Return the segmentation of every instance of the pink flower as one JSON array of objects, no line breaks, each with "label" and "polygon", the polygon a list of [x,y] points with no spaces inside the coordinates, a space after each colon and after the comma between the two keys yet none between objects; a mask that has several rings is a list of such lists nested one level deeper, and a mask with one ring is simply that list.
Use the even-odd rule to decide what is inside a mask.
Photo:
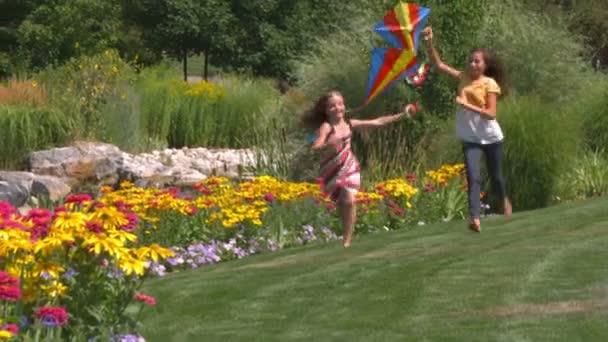
[{"label": "pink flower", "polygon": [[17,214],[17,209],[16,209],[7,201],[4,201],[0,202],[0,217],[6,219],[10,218],[13,214]]},{"label": "pink flower", "polygon": [[62,326],[67,324],[69,318],[66,310],[62,307],[50,307],[47,306],[39,308],[36,312],[36,316],[40,319],[42,324],[48,326],[54,327],[55,326]]},{"label": "pink flower", "polygon": [[268,202],[273,202],[275,200],[275,196],[271,193],[266,193],[264,196],[264,200]]},{"label": "pink flower", "polygon": [[6,272],[2,271],[0,271],[0,285],[19,286],[19,279],[10,275]]},{"label": "pink flower", "polygon": [[15,324],[7,324],[3,326],[2,329],[3,330],[10,332],[13,336],[17,336],[19,332],[19,327]]},{"label": "pink flower", "polygon": [[125,215],[129,223],[120,227],[122,228],[120,229],[131,232],[135,230],[136,229],[139,222],[139,219],[137,215],[133,213],[129,212],[125,213]]},{"label": "pink flower", "polygon": [[151,305],[151,306],[156,304],[155,298],[144,294],[138,293],[135,294],[135,299],[139,301],[145,302],[146,304]]},{"label": "pink flower", "polygon": [[336,207],[335,206],[334,204],[330,202],[330,203],[327,204],[327,210],[332,210]]}]

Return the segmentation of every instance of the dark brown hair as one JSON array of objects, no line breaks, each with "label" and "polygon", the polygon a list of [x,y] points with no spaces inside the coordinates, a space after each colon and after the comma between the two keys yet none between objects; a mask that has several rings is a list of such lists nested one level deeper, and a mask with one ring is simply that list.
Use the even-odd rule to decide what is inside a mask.
[{"label": "dark brown hair", "polygon": [[313,107],[307,111],[304,115],[302,119],[302,125],[307,128],[312,129],[318,129],[323,123],[328,121],[327,114],[326,112],[329,99],[334,96],[338,96],[343,97],[339,91],[335,90],[330,90],[332,91],[327,92],[317,99]]},{"label": "dark brown hair", "polygon": [[495,50],[486,48],[477,48],[470,53],[481,53],[484,59],[486,67],[484,74],[485,76],[490,77],[495,80],[498,85],[502,88],[504,88],[502,92],[506,92],[507,85],[506,72],[504,64],[501,59],[497,54]]}]

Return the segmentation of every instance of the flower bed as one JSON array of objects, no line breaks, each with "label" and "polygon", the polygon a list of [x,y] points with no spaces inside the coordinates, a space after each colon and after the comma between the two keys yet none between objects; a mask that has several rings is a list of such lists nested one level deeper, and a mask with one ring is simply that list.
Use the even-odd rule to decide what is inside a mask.
[{"label": "flower bed", "polygon": [[[121,340],[144,340],[136,335],[138,314],[145,305],[155,305],[157,300],[138,291],[146,277],[188,268],[197,268],[204,265],[288,247],[338,239],[341,229],[335,206],[323,189],[322,184],[284,182],[264,175],[245,182],[232,182],[225,178],[209,178],[192,189],[143,189],[125,181],[119,189],[103,188],[97,200],[88,195],[69,195],[64,205],[53,209],[33,209],[23,215],[6,203],[0,204],[0,300],[4,302],[0,338],[40,336],[44,339]],[[454,165],[427,172],[420,179],[413,174],[379,183],[369,190],[357,193],[358,219],[356,233],[373,233],[450,219],[465,215],[466,196],[462,165]]]}]

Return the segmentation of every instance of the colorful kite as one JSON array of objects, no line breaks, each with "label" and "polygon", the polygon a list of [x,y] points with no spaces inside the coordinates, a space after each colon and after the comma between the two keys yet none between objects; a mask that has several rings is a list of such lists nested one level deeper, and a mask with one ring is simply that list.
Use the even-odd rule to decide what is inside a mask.
[{"label": "colorful kite", "polygon": [[408,83],[417,87],[424,81],[428,66],[424,64],[419,64],[416,58],[420,39],[420,35],[430,13],[430,9],[410,3],[400,3],[385,15],[384,19],[377,23],[374,29],[391,47],[387,48],[373,48],[365,104],[369,103],[379,94],[392,86],[397,82],[405,78]]}]

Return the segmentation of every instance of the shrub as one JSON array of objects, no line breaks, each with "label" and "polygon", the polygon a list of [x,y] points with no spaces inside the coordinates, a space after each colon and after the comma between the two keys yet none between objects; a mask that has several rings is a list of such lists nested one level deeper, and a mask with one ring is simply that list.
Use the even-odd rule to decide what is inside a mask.
[{"label": "shrub", "polygon": [[581,133],[578,119],[542,101],[536,97],[519,97],[510,99],[501,104],[499,116],[500,122],[505,134],[505,159],[503,168],[505,175],[508,194],[512,197],[514,209],[532,209],[547,206],[556,192],[557,181],[562,174],[568,171],[568,167],[578,152]]},{"label": "shrub", "polygon": [[596,151],[603,150],[605,153],[608,152],[605,148],[608,144],[608,79],[604,76],[598,76],[596,82],[584,92],[579,100],[575,102],[571,115],[582,118],[583,123],[582,125],[584,133],[584,146],[592,151]]},{"label": "shrub", "polygon": [[22,169],[29,153],[38,150],[60,145],[66,143],[72,139],[74,122],[61,111],[47,107],[17,106],[12,106],[0,105],[0,134],[3,138],[3,143],[0,147],[0,167],[11,169]]},{"label": "shrub", "polygon": [[561,177],[560,191],[556,197],[560,199],[565,199],[576,198],[583,199],[594,196],[600,196],[608,194],[608,160],[603,150],[588,151],[575,159],[570,169]]},{"label": "shrub", "polygon": [[83,56],[72,60],[65,65],[54,69],[47,69],[38,75],[47,90],[52,103],[65,113],[71,115],[78,124],[75,135],[80,138],[97,138],[103,121],[107,119],[101,108],[110,98],[119,99],[124,96],[125,85],[134,81],[135,74],[130,65],[121,59],[115,50],[107,50],[103,53],[92,56]]}]

